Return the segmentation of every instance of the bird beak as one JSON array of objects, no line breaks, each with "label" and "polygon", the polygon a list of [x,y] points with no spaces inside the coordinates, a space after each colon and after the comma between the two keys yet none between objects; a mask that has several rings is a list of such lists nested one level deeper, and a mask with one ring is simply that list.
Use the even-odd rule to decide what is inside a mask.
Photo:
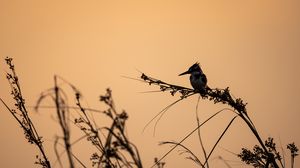
[{"label": "bird beak", "polygon": [[188,71],[184,72],[178,75],[180,76],[188,74],[191,74],[189,73],[191,72]]}]

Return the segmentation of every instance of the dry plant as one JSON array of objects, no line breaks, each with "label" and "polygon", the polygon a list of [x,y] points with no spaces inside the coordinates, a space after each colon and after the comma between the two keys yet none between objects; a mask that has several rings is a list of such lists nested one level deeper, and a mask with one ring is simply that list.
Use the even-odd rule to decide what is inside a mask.
[{"label": "dry plant", "polygon": [[[53,102],[54,102],[55,106],[53,107],[56,111],[56,114],[58,122],[62,131],[62,137],[56,136],[55,143],[55,151],[56,155],[58,153],[57,146],[59,144],[59,140],[62,139],[64,144],[64,148],[68,158],[69,168],[74,168],[75,167],[74,162],[74,158],[82,165],[83,165],[77,157],[73,154],[72,149],[71,139],[70,118],[70,109],[68,105],[67,96],[63,89],[59,86],[58,81],[59,80],[60,80],[66,83],[77,93],[78,89],[70,83],[58,76],[54,76],[54,87],[46,90],[47,91],[42,92],[36,104],[35,109],[37,111],[39,110],[41,102],[46,98],[50,97]],[[59,162],[61,167],[62,167],[62,163],[61,162],[60,157],[57,156],[58,162]]]},{"label": "dry plant", "polygon": [[[285,163],[282,156],[281,156],[280,152],[277,151],[276,144],[273,140],[273,138],[269,137],[264,143],[269,153],[266,153],[260,146],[256,145],[253,147],[253,151],[250,150],[245,148],[242,148],[242,152],[237,156],[241,158],[241,160],[245,163],[257,168],[264,168],[268,167],[271,161],[267,159],[271,156],[280,163],[281,167],[286,167]],[[294,166],[294,159],[298,154],[298,149],[294,143],[292,143],[287,145],[287,149],[290,151],[291,155],[291,168],[295,167]]]},{"label": "dry plant", "polygon": [[36,155],[37,160],[35,163],[40,165],[44,168],[48,168],[52,167],[47,157],[43,144],[42,138],[39,134],[34,124],[31,119],[28,111],[25,105],[25,100],[22,94],[19,79],[16,73],[14,64],[12,62],[12,58],[5,58],[6,64],[8,65],[10,72],[7,72],[6,76],[9,83],[11,87],[11,94],[15,102],[15,105],[16,109],[12,108],[9,107],[4,101],[4,100],[0,98],[0,100],[2,103],[6,108],[12,115],[18,123],[21,128],[23,129],[25,137],[30,144],[34,144],[39,150],[41,155]]},{"label": "dry plant", "polygon": [[[125,111],[119,112],[117,111],[112,97],[112,93],[110,89],[107,89],[105,95],[100,96],[100,102],[103,102],[108,108],[105,110],[98,110],[82,107],[81,100],[82,95],[76,87],[61,77],[55,75],[54,79],[55,83],[54,88],[46,90],[41,95],[37,103],[36,108],[40,108],[41,101],[48,96],[52,97],[56,108],[60,126],[61,126],[63,133],[63,138],[65,146],[65,149],[69,159],[70,167],[74,167],[73,157],[82,167],[87,167],[72,153],[71,146],[74,144],[85,138],[95,148],[95,152],[90,157],[93,166],[109,168],[122,167],[136,167],[141,168],[143,167],[137,147],[130,141],[126,134],[125,126],[128,116]],[[63,90],[58,84],[57,79],[60,79],[62,83],[64,83],[71,87],[71,88],[74,93],[75,101],[76,106],[69,106],[67,103],[67,97]],[[71,121],[76,126],[84,133],[84,136],[70,144],[70,134],[69,125]],[[92,114],[94,112],[100,112],[110,119],[112,122],[110,126],[98,126]],[[69,116],[69,111],[72,109],[80,110],[79,111],[72,121]],[[60,154],[57,154],[57,159],[61,166]]]},{"label": "dry plant", "polygon": [[[134,167],[143,168],[140,156],[137,148],[134,144],[130,142],[125,132],[125,124],[128,118],[128,114],[124,111],[118,113],[115,107],[113,99],[111,90],[107,88],[106,94],[100,97],[100,101],[107,105],[108,109],[104,110],[103,113],[107,115],[112,121],[110,127],[105,126],[100,128],[90,119],[86,113],[86,110],[82,106],[80,102],[80,94],[76,94],[77,105],[80,109],[83,115],[76,119],[75,118],[75,123],[86,135],[91,142],[96,148],[99,151],[94,153],[91,158],[93,165],[98,165],[98,167]],[[105,134],[105,138],[101,138],[100,134]]]},{"label": "dry plant", "polygon": [[[81,103],[82,95],[76,87],[61,77],[54,75],[54,87],[42,92],[36,104],[36,110],[42,108],[41,103],[45,98],[50,97],[54,104],[51,108],[55,109],[58,121],[62,131],[62,137],[57,136],[54,143],[57,160],[61,167],[65,166],[61,160],[61,156],[65,153],[67,154],[69,167],[74,168],[78,164],[82,167],[87,167],[72,151],[72,146],[77,143],[85,139],[91,143],[95,150],[90,157],[93,166],[109,168],[129,167],[131,168],[136,167],[141,168],[143,167],[140,155],[137,148],[129,139],[126,133],[126,122],[128,119],[128,115],[125,111],[117,112],[113,99],[111,90],[107,89],[105,94],[100,97],[100,102],[104,103],[108,108],[104,110],[97,110],[90,108],[85,108]],[[237,117],[240,117],[246,124],[257,140],[259,144],[254,146],[252,151],[243,147],[241,153],[237,155],[243,162],[257,168],[286,168],[285,160],[277,150],[276,144],[271,137],[264,142],[247,113],[246,106],[242,99],[232,97],[229,88],[221,89],[216,88],[212,89],[208,87],[200,93],[196,90],[176,85],[170,84],[148,76],[142,73],[141,80],[151,85],[158,85],[161,92],[168,92],[173,96],[180,93],[180,98],[165,108],[146,124],[145,129],[150,123],[156,119],[154,129],[165,112],[171,107],[177,103],[194,95],[199,95],[198,103],[200,99],[200,98],[214,102],[224,104],[230,107],[221,110],[215,113],[201,123],[197,112],[198,108],[198,104],[196,106],[196,115],[197,127],[191,131],[178,142],[172,141],[161,142],[160,145],[170,145],[173,147],[160,158],[155,158],[153,167],[163,168],[166,164],[162,160],[176,148],[181,147],[181,154],[188,154],[186,158],[192,160],[201,168],[209,167],[208,161],[216,147]],[[16,109],[11,108],[0,98],[1,102],[12,115],[24,131],[25,137],[30,144],[34,144],[39,150],[39,154],[35,163],[45,168],[52,168],[44,149],[42,138],[39,134],[32,121],[25,105],[25,101],[21,91],[19,80],[16,74],[15,68],[11,58],[6,58],[5,60],[10,70],[6,75],[11,87],[11,94],[15,102]],[[204,147],[203,142],[201,137],[200,128],[209,121],[224,111],[232,111],[235,115],[230,121],[209,152]],[[182,143],[197,131],[198,137],[205,160],[202,162],[196,154]],[[75,100],[75,106],[69,106],[67,95],[62,88],[60,84],[66,84],[72,89]],[[99,126],[93,115],[95,112],[103,114],[112,122],[108,125]],[[298,154],[298,147],[293,143],[289,143],[286,148],[290,151],[291,159],[291,168],[294,167],[295,158]],[[72,142],[71,139],[71,124],[75,125],[83,133],[82,137]],[[61,139],[63,142],[63,152],[59,153],[57,149]],[[78,115],[70,117],[70,110],[76,111]]]},{"label": "dry plant", "polygon": [[[110,89],[106,89],[106,94],[100,97],[100,102],[103,102],[107,106],[107,110],[97,110],[83,107],[81,103],[81,95],[78,89],[72,84],[61,77],[57,76],[54,76],[54,87],[43,91],[40,96],[35,107],[35,111],[41,108],[51,108],[55,109],[58,123],[62,130],[62,136],[56,136],[54,144],[54,152],[57,157],[57,161],[61,167],[67,166],[61,160],[61,156],[65,153],[67,154],[69,167],[72,168],[77,167],[76,162],[82,167],[87,167],[72,151],[72,146],[77,143],[85,139],[91,143],[95,150],[91,155],[90,158],[92,166],[111,168],[127,167],[131,168],[135,167],[139,168],[143,167],[139,152],[137,148],[129,139],[126,133],[126,122],[128,119],[128,114],[124,111],[119,112],[116,110],[111,91]],[[30,117],[25,105],[25,101],[21,93],[21,89],[18,78],[16,74],[14,66],[12,62],[12,58],[5,58],[6,62],[11,72],[7,74],[7,78],[12,89],[11,93],[15,101],[16,110],[9,108],[7,104],[1,99],[0,100],[24,130],[25,137],[29,143],[34,144],[38,147],[42,156],[37,155],[38,161],[34,162],[40,165],[44,168],[50,168],[51,166],[50,162],[47,157],[43,144],[42,138],[38,133]],[[93,117],[93,112],[101,113],[110,119],[111,124],[107,126],[98,126]],[[69,106],[67,95],[62,88],[62,84],[66,84],[71,87],[74,94],[76,106]],[[71,124],[77,126],[82,131],[83,136],[75,141],[71,142]],[[42,106],[41,103],[49,96],[54,103],[54,106]],[[77,116],[72,119],[70,113],[71,109],[77,112]],[[59,153],[57,149],[59,145],[63,146],[64,152]],[[63,140],[63,145],[61,145],[60,140]]]},{"label": "dry plant", "polygon": [[[200,98],[205,99],[211,101],[216,104],[219,103],[227,105],[231,108],[229,109],[224,109],[217,112],[211,116],[206,120],[200,124],[197,112],[196,110],[197,127],[193,130],[181,140],[178,142],[170,141],[166,141],[159,144],[170,144],[174,146],[165,154],[161,158],[157,160],[157,163],[161,162],[166,156],[172,152],[175,148],[179,147],[183,148],[183,152],[190,155],[186,158],[193,161],[201,167],[209,167],[208,161],[215,148],[236,118],[239,117],[244,121],[257,140],[259,144],[254,147],[254,152],[251,151],[245,148],[243,148],[241,153],[237,156],[244,162],[254,167],[263,168],[268,168],[270,167],[275,168],[279,168],[279,163],[282,168],[287,166],[282,162],[282,158],[279,153],[276,149],[276,144],[274,143],[272,138],[269,138],[264,142],[258,132],[253,123],[248,115],[246,107],[247,104],[240,98],[234,98],[231,94],[229,88],[221,89],[218,88],[212,89],[208,87],[203,91],[200,92],[197,90],[192,89],[172,84],[167,83],[161,80],[153,78],[143,73],[142,73],[140,81],[148,83],[150,85],[155,85],[159,86],[161,92],[169,92],[173,97],[176,93],[180,93],[180,98],[165,108],[156,115],[147,123],[146,127],[153,121],[157,118],[154,128],[154,133],[157,123],[168,109],[175,104],[193,95],[198,94]],[[200,127],[202,126],[212,118],[219,114],[221,111],[229,110],[236,114],[231,120],[218,139],[208,154],[204,148],[200,133]],[[205,159],[202,163],[200,160],[193,152],[182,144],[185,140],[193,134],[197,129],[200,143],[204,154]],[[298,150],[295,144],[291,143],[287,147],[291,152],[291,167],[293,168],[294,164],[294,159],[298,154]],[[152,167],[156,166],[154,164]]]}]

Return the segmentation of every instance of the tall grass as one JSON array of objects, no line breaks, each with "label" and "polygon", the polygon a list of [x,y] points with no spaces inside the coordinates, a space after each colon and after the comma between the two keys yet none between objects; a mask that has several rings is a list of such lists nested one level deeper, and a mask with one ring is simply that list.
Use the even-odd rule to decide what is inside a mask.
[{"label": "tall grass", "polygon": [[[219,114],[222,110],[216,113],[209,118],[200,125],[198,117],[196,114],[197,124],[198,126],[187,135],[183,139],[178,142],[164,142],[161,144],[171,144],[175,145],[165,154],[157,161],[161,161],[170,153],[177,147],[181,147],[185,149],[186,152],[192,156],[187,159],[191,159],[201,167],[209,167],[208,161],[215,148],[228,130],[231,125],[236,118],[236,117],[240,117],[242,120],[248,127],[250,131],[258,141],[259,145],[256,145],[253,149],[253,151],[243,148],[241,153],[237,156],[244,162],[254,167],[265,168],[274,167],[272,168],[287,167],[283,164],[281,155],[276,148],[276,144],[270,136],[266,141],[263,141],[259,133],[251,119],[248,114],[246,107],[247,104],[240,98],[233,98],[228,87],[224,89],[214,88],[213,90],[209,87],[202,92],[192,89],[168,83],[158,79],[153,78],[143,73],[140,77],[142,81],[151,85],[155,85],[159,86],[161,92],[169,92],[173,97],[176,93],[180,93],[180,99],[171,104],[168,108],[179,102],[184,99],[196,94],[200,95],[203,100],[207,100],[211,101],[216,104],[219,103],[226,105],[231,109],[229,110],[236,114],[228,124],[210,151],[207,156],[206,151],[203,146],[200,134],[200,127],[202,126],[212,118]],[[205,159],[202,163],[199,158],[195,156],[193,152],[185,147],[182,143],[196,131],[198,130],[198,134],[200,143],[204,154]],[[291,153],[291,167],[293,168],[294,164],[294,159],[298,154],[298,149],[294,143],[287,144],[287,148]],[[157,122],[158,122],[165,111],[165,110],[158,113],[155,117],[150,120],[151,123],[154,119],[158,117]],[[154,167],[155,165],[151,166]]]},{"label": "tall grass", "polygon": [[[85,139],[94,147],[94,151],[89,158],[91,161],[91,166],[110,168],[123,167],[127,167],[131,168],[136,167],[141,168],[143,167],[140,155],[137,148],[129,139],[126,133],[126,123],[128,119],[128,114],[124,111],[119,112],[116,109],[111,90],[107,89],[105,94],[100,96],[99,100],[107,106],[107,109],[101,110],[86,108],[81,104],[81,99],[82,95],[76,87],[66,80],[56,75],[54,78],[54,85],[53,87],[42,92],[35,107],[36,111],[42,108],[41,104],[48,96],[53,101],[54,106],[47,107],[55,110],[58,123],[62,131],[62,135],[56,138],[54,144],[55,147],[54,152],[61,167],[65,167],[67,166],[71,168],[78,167],[89,167],[79,159],[73,151],[71,146]],[[46,154],[48,151],[44,148],[42,138],[39,134],[33,122],[25,105],[25,101],[21,93],[21,87],[15,69],[12,58],[5,58],[6,62],[9,67],[10,72],[6,75],[12,90],[11,93],[16,103],[15,104],[17,110],[11,108],[0,98],[2,103],[17,121],[24,131],[25,137],[30,144],[34,144],[39,150],[42,156],[37,155],[37,160],[35,163],[40,165],[44,168],[51,168],[51,165]],[[93,115],[94,112],[105,114],[103,115],[111,121],[111,125],[101,125],[95,122]],[[61,86],[62,82],[71,88],[75,99],[74,106],[69,105],[67,95]],[[71,124],[75,125],[83,134],[81,138],[71,142]],[[64,146],[64,152],[59,154],[57,147],[62,139]],[[74,118],[70,117],[70,110],[80,110]],[[61,161],[62,153],[66,153],[68,159],[68,163]]]},{"label": "tall grass", "polygon": [[[54,78],[54,83],[53,87],[42,92],[35,107],[36,111],[44,107],[40,105],[48,97],[52,100],[54,105],[49,107],[53,109],[56,113],[57,120],[62,132],[61,136],[56,137],[54,144],[54,152],[60,167],[88,167],[87,163],[83,163],[79,157],[72,150],[73,145],[85,139],[90,143],[94,150],[89,157],[91,161],[89,165],[99,167],[111,168],[134,167],[142,168],[143,166],[140,154],[136,145],[135,146],[126,134],[126,123],[128,119],[128,114],[124,111],[117,111],[113,98],[111,89],[106,89],[105,94],[100,96],[99,101],[106,105],[106,109],[102,110],[87,108],[82,105],[82,95],[76,87],[66,80],[61,77],[56,75]],[[278,150],[273,138],[268,138],[264,141],[251,119],[248,115],[246,105],[242,99],[233,97],[230,92],[229,88],[221,89],[217,88],[211,89],[209,87],[204,91],[200,93],[196,90],[164,82],[146,75],[142,73],[140,81],[153,85],[158,85],[161,92],[169,92],[172,96],[179,94],[180,98],[176,101],[165,108],[147,123],[144,129],[152,122],[156,120],[154,128],[167,110],[177,103],[194,95],[198,95],[200,99],[212,101],[216,104],[220,103],[229,106],[215,113],[201,123],[197,112],[198,108],[198,103],[196,106],[196,115],[197,127],[190,131],[180,141],[164,141],[159,145],[170,145],[173,147],[160,158],[155,158],[153,167],[163,168],[166,163],[162,160],[177,148],[183,148],[182,154],[188,154],[187,158],[193,161],[198,166],[204,168],[210,168],[209,160],[215,149],[228,131],[234,121],[239,117],[248,126],[249,130],[257,140],[258,144],[254,146],[252,150],[243,147],[241,153],[237,155],[243,162],[254,167],[261,168],[286,168],[285,159]],[[35,163],[44,168],[51,168],[56,162],[51,162],[48,158],[47,154],[49,149],[45,149],[43,139],[31,118],[30,114],[25,105],[25,101],[21,91],[21,85],[11,58],[4,59],[10,71],[6,75],[8,81],[11,87],[11,94],[15,102],[15,107],[11,108],[1,97],[0,100],[24,131],[25,138],[29,143],[34,145],[39,151]],[[228,123],[224,130],[210,150],[205,149],[200,130],[202,126],[221,113],[229,111],[235,114]],[[199,159],[196,152],[183,145],[184,141],[191,137],[196,132],[204,156],[204,160]],[[286,148],[290,151],[290,156],[291,168],[295,166],[295,158],[298,154],[298,147],[293,143],[289,143]],[[94,120],[93,113],[100,113],[110,120],[110,124],[104,126]],[[72,96],[75,100],[71,106],[68,102],[68,97],[61,85],[62,83],[68,85],[72,90]],[[80,138],[72,141],[71,126],[76,126],[81,131],[82,135]],[[62,140],[64,152],[59,153],[57,147]],[[61,161],[62,154],[66,154],[68,159],[68,163]],[[77,115],[70,117],[70,111],[75,110]],[[228,168],[231,165],[226,164]]]}]

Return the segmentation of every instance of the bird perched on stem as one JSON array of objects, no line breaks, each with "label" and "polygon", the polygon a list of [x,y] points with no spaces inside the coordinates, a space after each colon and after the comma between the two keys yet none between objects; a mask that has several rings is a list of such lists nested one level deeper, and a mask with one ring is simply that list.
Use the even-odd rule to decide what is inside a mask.
[{"label": "bird perched on stem", "polygon": [[193,88],[198,91],[201,93],[199,94],[205,93],[208,88],[207,84],[207,80],[206,76],[203,72],[200,66],[199,67],[199,63],[196,63],[192,65],[187,71],[180,74],[178,75],[180,76],[188,74],[190,74],[190,82]]}]

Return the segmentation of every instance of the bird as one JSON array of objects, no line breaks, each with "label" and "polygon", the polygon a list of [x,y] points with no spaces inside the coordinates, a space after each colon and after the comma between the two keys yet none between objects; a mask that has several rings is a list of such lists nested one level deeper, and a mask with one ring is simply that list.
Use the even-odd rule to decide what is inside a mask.
[{"label": "bird", "polygon": [[208,87],[207,84],[207,78],[205,74],[203,72],[199,64],[197,62],[191,66],[187,71],[180,74],[178,75],[180,76],[188,74],[190,74],[190,82],[192,86],[195,90],[200,92],[200,94],[203,93],[201,94],[205,93]]}]

